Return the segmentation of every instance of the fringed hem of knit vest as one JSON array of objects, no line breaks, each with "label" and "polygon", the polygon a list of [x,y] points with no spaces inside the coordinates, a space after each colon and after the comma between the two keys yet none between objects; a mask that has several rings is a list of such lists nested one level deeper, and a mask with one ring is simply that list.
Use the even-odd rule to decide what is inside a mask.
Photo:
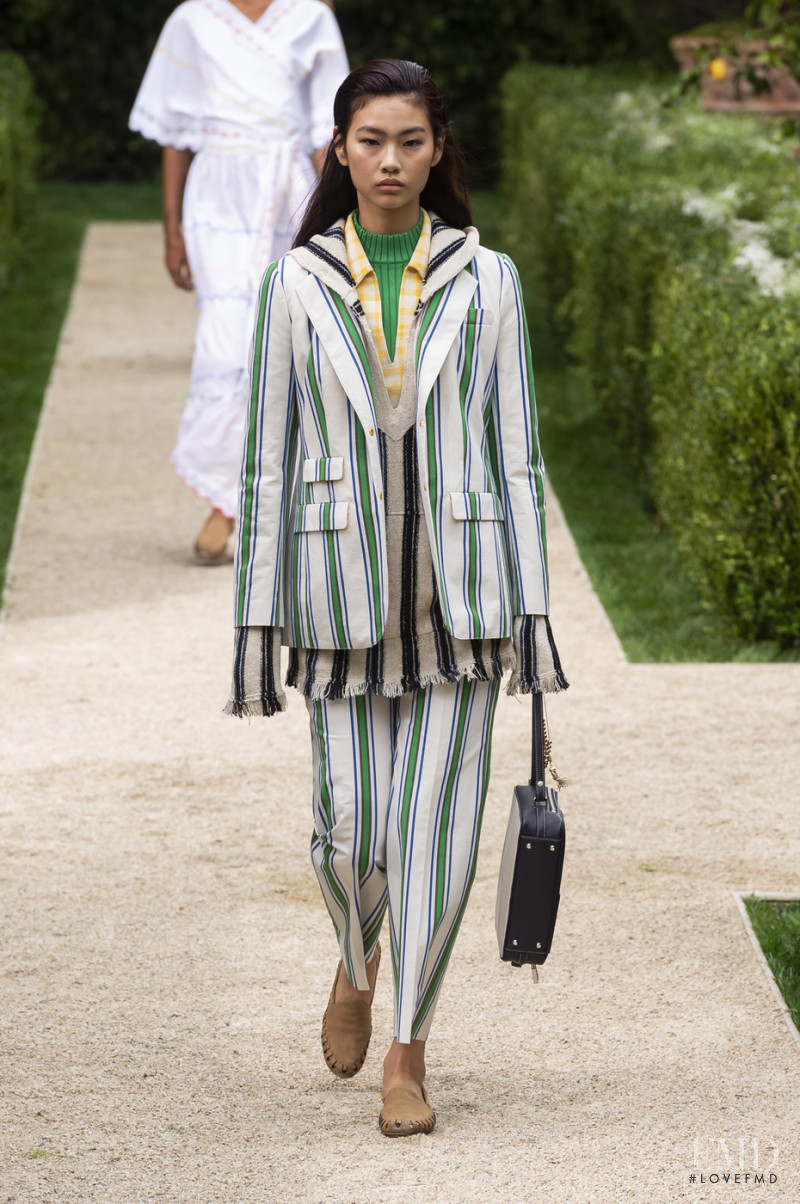
[{"label": "fringed hem of knit vest", "polygon": [[[487,658],[480,656],[464,661],[456,660],[449,666],[441,666],[435,671],[423,672],[391,681],[360,679],[352,682],[340,673],[316,682],[311,673],[300,671],[300,654],[305,653],[307,665],[313,650],[290,649],[290,663],[286,678],[286,685],[297,689],[307,698],[314,700],[333,700],[370,694],[385,697],[399,697],[412,690],[425,688],[432,685],[453,684],[463,678],[486,681],[501,677],[516,665],[516,657],[512,647],[501,653],[498,648]],[[491,641],[497,645],[501,641]]]}]

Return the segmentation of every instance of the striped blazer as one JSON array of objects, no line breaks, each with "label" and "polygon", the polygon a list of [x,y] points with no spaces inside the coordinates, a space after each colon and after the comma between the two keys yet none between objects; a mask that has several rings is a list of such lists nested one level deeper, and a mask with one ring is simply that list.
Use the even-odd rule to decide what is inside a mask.
[{"label": "striped blazer", "polygon": [[[235,625],[280,627],[284,645],[317,648],[364,648],[381,640],[387,612],[387,554],[382,475],[373,386],[380,364],[347,263],[342,222],[277,261],[266,273],[259,296],[251,355],[251,386],[240,495],[235,608]],[[508,258],[480,247],[476,229],[455,230],[434,216],[429,266],[407,344],[406,371],[417,374],[416,454],[422,502],[444,621],[454,638],[477,639],[512,636],[514,615],[548,613],[543,466],[539,450],[529,341],[517,272]]]}]

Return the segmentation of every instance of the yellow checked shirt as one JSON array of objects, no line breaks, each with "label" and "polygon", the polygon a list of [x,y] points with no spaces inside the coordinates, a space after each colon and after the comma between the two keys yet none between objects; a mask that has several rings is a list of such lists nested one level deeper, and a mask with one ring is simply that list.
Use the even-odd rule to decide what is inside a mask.
[{"label": "yellow checked shirt", "polygon": [[363,248],[356,231],[353,214],[348,217],[345,227],[345,239],[348,264],[356,284],[360,302],[378,351],[390,402],[396,407],[401,393],[406,343],[413,318],[419,302],[430,256],[431,222],[428,213],[423,210],[423,227],[415,249],[403,274],[399,302],[395,359],[390,358],[383,327],[380,295],[377,277]]}]

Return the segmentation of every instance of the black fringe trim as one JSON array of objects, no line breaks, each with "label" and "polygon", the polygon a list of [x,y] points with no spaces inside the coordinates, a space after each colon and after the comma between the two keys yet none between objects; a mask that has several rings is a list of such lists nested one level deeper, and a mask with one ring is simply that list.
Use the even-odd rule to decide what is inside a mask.
[{"label": "black fringe trim", "polygon": [[470,642],[472,648],[474,664],[473,675],[475,680],[484,681],[489,681],[489,675],[483,660],[482,640],[473,638]]},{"label": "black fringe trim", "polygon": [[[273,636],[275,629],[271,627],[241,627],[235,629],[232,696],[226,709],[227,713],[240,718],[258,715],[268,717],[280,712],[282,708],[278,698],[275,673],[280,669],[274,662]],[[258,640],[259,674],[258,700],[248,699],[246,693],[245,668],[248,645],[254,639]]]},{"label": "black fringe trim", "polygon": [[551,650],[556,677],[558,683],[561,689],[565,690],[569,688],[569,683],[565,677],[548,616],[544,616],[544,621],[546,625],[546,631]]},{"label": "black fringe trim", "polygon": [[430,617],[436,650],[438,671],[442,678],[450,683],[458,680],[459,674],[452,638],[445,625],[439,599],[438,586],[434,569],[431,563],[433,598],[430,609]]},{"label": "black fringe trim", "polygon": [[404,512],[401,552],[402,560],[401,573],[400,623],[402,662],[401,683],[404,691],[411,690],[419,679],[419,648],[415,620],[417,604],[418,578],[418,548],[420,517],[418,509],[418,475],[415,431],[413,427],[404,434],[402,447],[404,488],[403,508]]},{"label": "black fringe trim", "polygon": [[570,686],[565,677],[548,616],[524,615],[520,626],[519,641],[518,692],[524,694],[541,691],[540,675],[536,647],[536,626],[537,620],[545,623],[546,636],[550,647],[555,675],[550,691],[566,690]]},{"label": "black fringe trim", "polygon": [[233,680],[232,686],[231,713],[237,717],[242,717],[244,713],[245,690],[244,685],[244,667],[248,636],[248,628],[242,627],[235,630],[234,647]]}]

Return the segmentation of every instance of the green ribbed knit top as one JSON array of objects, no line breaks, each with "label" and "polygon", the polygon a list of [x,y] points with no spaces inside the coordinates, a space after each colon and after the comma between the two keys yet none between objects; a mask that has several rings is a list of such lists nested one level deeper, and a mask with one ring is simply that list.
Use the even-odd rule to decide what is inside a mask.
[{"label": "green ribbed knit top", "polygon": [[375,234],[363,230],[358,221],[358,213],[354,214],[355,229],[364,251],[376,275],[381,301],[382,324],[387,347],[393,361],[396,357],[396,345],[398,314],[403,273],[413,254],[422,231],[423,215],[421,210],[419,220],[411,230],[397,234]]}]

